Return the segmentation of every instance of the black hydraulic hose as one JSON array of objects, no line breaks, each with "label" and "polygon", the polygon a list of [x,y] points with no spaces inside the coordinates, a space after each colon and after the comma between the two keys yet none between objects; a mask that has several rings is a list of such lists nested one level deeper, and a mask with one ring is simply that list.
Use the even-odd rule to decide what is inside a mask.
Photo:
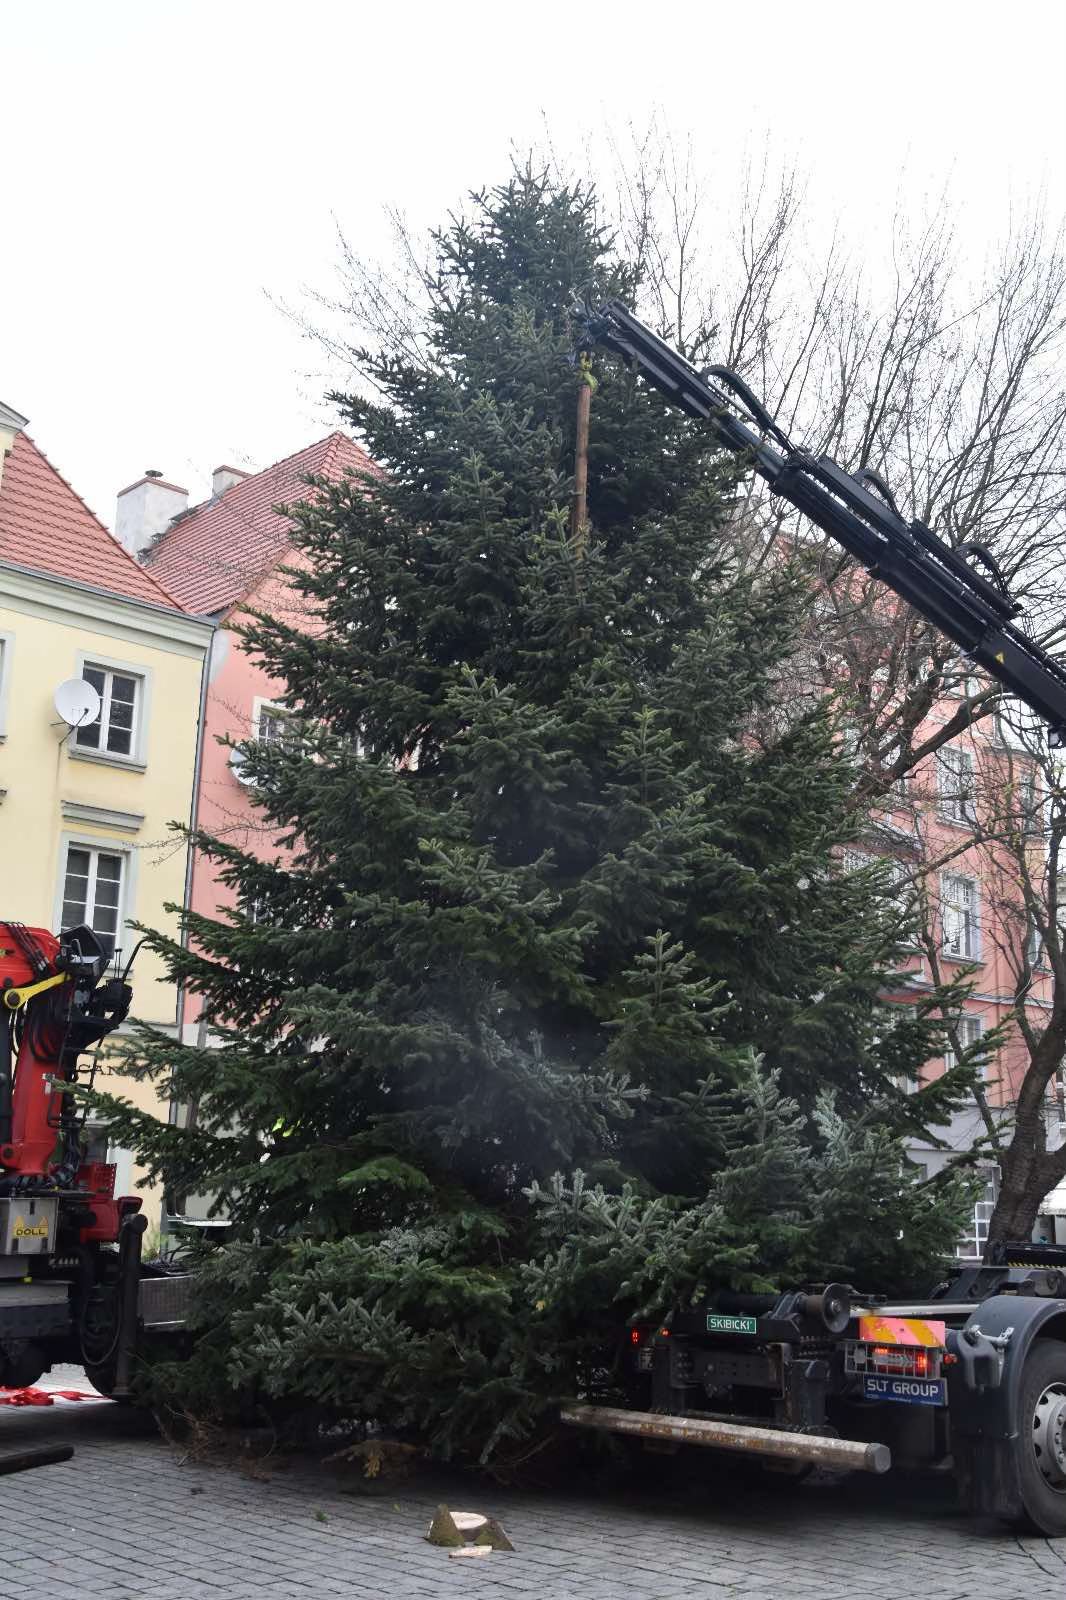
[{"label": "black hydraulic hose", "polygon": [[778,1303],[780,1296],[772,1293],[745,1293],[722,1290],[713,1296],[714,1310],[719,1313],[756,1315],[768,1315]]},{"label": "black hydraulic hose", "polygon": [[[1066,746],[1066,667],[1014,624],[1021,607],[1011,599],[994,558],[980,546],[951,547],[920,521],[905,522],[882,479],[867,469],[853,475],[826,456],[815,458],[795,447],[743,381],[722,367],[700,372],[616,299],[603,304],[581,303],[572,310],[580,349],[600,344],[640,370],[648,383],[689,416],[706,420],[717,443],[735,454],[767,483],[772,493],[788,501],[965,652],[996,681],[1049,724],[1051,743]],[[988,575],[976,570],[969,557],[975,557]]]},{"label": "black hydraulic hose", "polygon": [[11,1023],[7,1016],[0,1020],[0,1148],[10,1143],[12,1135],[14,1056]]}]

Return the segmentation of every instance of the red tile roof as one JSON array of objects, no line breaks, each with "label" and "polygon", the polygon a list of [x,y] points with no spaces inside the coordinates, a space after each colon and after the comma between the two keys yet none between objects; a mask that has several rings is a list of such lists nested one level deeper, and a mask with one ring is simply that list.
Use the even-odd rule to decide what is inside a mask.
[{"label": "red tile roof", "polygon": [[177,611],[185,609],[154,575],[148,573],[125,551],[25,432],[19,431],[5,461],[0,482],[0,561],[8,561],[54,576],[77,580],[128,598],[146,601]]},{"label": "red tile roof", "polygon": [[339,481],[347,470],[372,471],[371,459],[350,437],[338,432],[233,485],[180,517],[165,530],[146,554],[147,566],[188,609],[213,615],[244,599],[259,579],[282,560],[290,546],[291,521],[273,509],[279,504],[294,504],[314,497],[305,480],[312,475]]}]

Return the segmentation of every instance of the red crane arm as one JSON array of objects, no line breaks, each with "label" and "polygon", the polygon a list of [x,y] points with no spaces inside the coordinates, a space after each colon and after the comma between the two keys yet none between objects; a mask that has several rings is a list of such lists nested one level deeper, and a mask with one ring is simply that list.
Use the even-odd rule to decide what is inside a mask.
[{"label": "red crane arm", "polygon": [[14,1183],[22,1189],[36,1180],[62,1189],[74,1183],[80,1161],[76,1107],[61,1085],[75,1082],[79,1054],[113,1029],[127,1014],[132,993],[121,977],[102,981],[109,955],[88,926],[69,930],[59,936],[15,922],[0,922],[0,1191]]}]

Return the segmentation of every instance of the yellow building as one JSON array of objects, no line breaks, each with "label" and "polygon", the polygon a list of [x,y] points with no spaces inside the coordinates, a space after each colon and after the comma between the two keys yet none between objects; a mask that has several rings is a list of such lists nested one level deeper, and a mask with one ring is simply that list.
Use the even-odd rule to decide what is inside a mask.
[{"label": "yellow building", "polygon": [[[188,853],[168,825],[190,820],[197,763],[197,733],[212,623],[189,613],[121,547],[25,433],[25,419],[0,404],[0,918],[53,929],[86,921],[128,957],[136,940],[131,921],[174,930],[175,918],[163,908],[185,898]],[[133,1016],[171,1029],[179,1026],[179,996],[151,952],[142,949],[132,968]],[[98,692],[100,709],[93,722],[71,727],[56,711],[55,689],[69,679],[83,679]],[[152,1088],[109,1074],[99,1082],[166,1116]],[[139,1175],[128,1151],[108,1148],[106,1158],[116,1162],[118,1193],[137,1192]],[[105,1129],[89,1130],[91,1155],[104,1160]],[[159,1222],[159,1196],[145,1194],[145,1209],[153,1226]]]}]

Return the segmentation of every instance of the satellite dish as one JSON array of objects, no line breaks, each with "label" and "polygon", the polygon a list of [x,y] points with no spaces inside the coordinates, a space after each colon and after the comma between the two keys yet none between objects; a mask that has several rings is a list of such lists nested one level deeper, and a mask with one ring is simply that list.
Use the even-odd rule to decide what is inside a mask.
[{"label": "satellite dish", "polygon": [[247,755],[241,750],[236,748],[230,751],[229,762],[230,769],[235,779],[245,786],[252,786],[256,781],[247,768]]},{"label": "satellite dish", "polygon": [[77,677],[62,682],[56,689],[54,695],[54,704],[59,717],[71,727],[87,726],[97,721],[101,708],[101,697],[95,687],[83,678]]}]

